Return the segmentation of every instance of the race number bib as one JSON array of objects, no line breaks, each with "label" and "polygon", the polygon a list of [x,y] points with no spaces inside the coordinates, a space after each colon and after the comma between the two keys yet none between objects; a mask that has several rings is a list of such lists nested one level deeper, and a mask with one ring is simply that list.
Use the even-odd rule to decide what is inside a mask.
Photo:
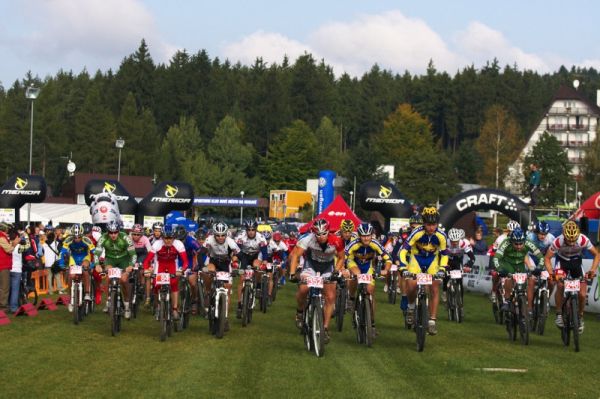
[{"label": "race number bib", "polygon": [[318,276],[313,276],[315,277],[307,277],[307,280],[306,280],[308,288],[323,288],[323,278]]},{"label": "race number bib", "polygon": [[82,266],[81,266],[74,265],[70,267],[70,274],[77,275],[81,275],[82,273]]},{"label": "race number bib", "polygon": [[111,278],[121,278],[121,276],[122,272],[120,268],[114,267],[109,269],[108,270],[108,277]]},{"label": "race number bib", "polygon": [[358,277],[358,283],[361,284],[370,284],[372,281],[372,275],[370,274],[359,274]]},{"label": "race number bib", "polygon": [[523,284],[527,281],[527,277],[528,277],[526,273],[517,273],[513,275],[513,277],[514,281],[518,284]]},{"label": "race number bib", "polygon": [[157,273],[156,278],[156,285],[163,285],[170,284],[170,274],[168,273]]},{"label": "race number bib", "polygon": [[252,279],[253,275],[254,275],[254,271],[251,269],[247,269],[245,270],[244,271],[244,278],[247,280]]},{"label": "race number bib", "polygon": [[216,275],[217,280],[221,281],[225,281],[229,282],[230,278],[230,274],[228,272],[224,272],[220,271],[221,272],[217,272]]},{"label": "race number bib", "polygon": [[398,269],[398,265],[394,264],[393,263],[390,269],[391,272],[396,272]]},{"label": "race number bib", "polygon": [[453,279],[461,279],[462,277],[462,272],[459,270],[450,270],[450,278]]},{"label": "race number bib", "polygon": [[416,281],[417,279],[417,285],[432,285],[433,277],[433,276],[427,273],[418,273],[417,276]]},{"label": "race number bib", "polygon": [[549,273],[545,270],[541,272],[540,277],[543,280],[547,280],[549,277]]},{"label": "race number bib", "polygon": [[266,269],[269,271],[270,271],[274,268],[273,267],[272,263],[267,263],[266,265]]},{"label": "race number bib", "polygon": [[564,289],[565,292],[579,292],[580,288],[580,280],[565,280],[564,283],[565,288]]}]

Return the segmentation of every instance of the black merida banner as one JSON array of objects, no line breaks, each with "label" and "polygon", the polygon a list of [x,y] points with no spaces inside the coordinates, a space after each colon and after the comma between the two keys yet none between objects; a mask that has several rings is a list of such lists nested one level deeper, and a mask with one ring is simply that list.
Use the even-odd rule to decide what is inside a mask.
[{"label": "black merida banner", "polygon": [[503,214],[520,223],[523,228],[527,228],[530,221],[530,211],[527,205],[517,197],[507,192],[500,190],[483,188],[463,192],[450,199],[442,205],[439,210],[440,214],[440,223],[447,229],[452,228],[455,222],[467,213],[478,210],[496,210]]},{"label": "black merida banner", "polygon": [[364,210],[377,211],[381,213],[386,219],[395,218],[408,218],[413,214],[412,209],[412,205],[397,188],[396,186],[390,183],[366,182],[360,186],[358,194],[359,203]]},{"label": "black merida banner", "polygon": [[90,207],[94,201],[91,195],[96,195],[104,193],[111,194],[116,198],[119,210],[122,215],[136,215],[138,204],[133,195],[130,194],[119,181],[107,179],[108,180],[97,179],[95,180],[91,180],[86,184],[84,192],[86,204]]},{"label": "black merida banner", "polygon": [[148,216],[164,216],[174,210],[183,211],[190,209],[193,205],[194,195],[193,187],[189,183],[180,182],[166,181],[157,185],[156,188],[141,201],[138,206],[137,223],[144,223],[144,218]]},{"label": "black merida banner", "polygon": [[40,176],[29,175],[25,174],[16,174],[5,183],[0,190],[0,209],[5,216],[7,222],[20,222],[19,211],[22,206],[28,203],[40,203],[44,201],[46,197],[47,189],[46,183],[44,178]]}]

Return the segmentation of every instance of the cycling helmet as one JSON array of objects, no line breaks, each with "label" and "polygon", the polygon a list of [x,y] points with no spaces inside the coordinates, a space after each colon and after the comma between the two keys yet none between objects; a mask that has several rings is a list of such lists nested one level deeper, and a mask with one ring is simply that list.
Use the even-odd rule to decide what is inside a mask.
[{"label": "cycling helmet", "polygon": [[521,228],[519,227],[518,227],[511,231],[509,238],[511,243],[516,244],[523,244],[525,241],[525,234]]},{"label": "cycling helmet", "polygon": [[93,226],[91,230],[92,232],[101,233],[102,231],[101,227],[99,226]]},{"label": "cycling helmet", "polygon": [[459,241],[465,237],[465,233],[464,230],[455,228],[453,228],[448,231],[448,237],[450,240],[451,241]]},{"label": "cycling helmet", "polygon": [[216,235],[224,235],[226,234],[228,230],[228,225],[223,222],[217,222],[217,223],[213,225],[213,233]]},{"label": "cycling helmet", "polygon": [[172,225],[165,225],[163,229],[162,228],[163,237],[166,238],[174,238],[176,233],[176,232]]},{"label": "cycling helmet", "polygon": [[176,229],[176,238],[182,241],[185,240],[185,239],[187,235],[187,231],[184,225],[178,225]]},{"label": "cycling helmet", "polygon": [[293,231],[292,230],[289,234],[290,238],[295,238],[297,237],[297,233]]},{"label": "cycling helmet", "polygon": [[52,224],[49,224],[45,226],[44,229],[46,232],[53,231],[54,229],[54,228]]},{"label": "cycling helmet", "polygon": [[267,232],[263,233],[264,238],[268,241],[269,240],[273,237],[272,236],[270,232]]},{"label": "cycling helmet", "polygon": [[81,237],[83,234],[83,228],[78,224],[74,224],[71,229],[71,234],[75,237]]},{"label": "cycling helmet", "polygon": [[321,235],[328,234],[329,232],[329,223],[324,219],[318,219],[313,222],[313,226],[311,228],[312,233],[313,233],[317,235]]},{"label": "cycling helmet", "polygon": [[563,235],[566,240],[571,241],[575,241],[579,238],[580,232],[580,230],[578,226],[574,221],[570,220],[563,225]]},{"label": "cycling helmet", "polygon": [[550,227],[547,222],[543,221],[539,221],[535,226],[535,232],[538,233],[544,234],[548,234],[550,230]]},{"label": "cycling helmet", "polygon": [[152,230],[162,230],[164,226],[162,222],[155,222],[152,226]]},{"label": "cycling helmet", "polygon": [[87,222],[83,222],[81,226],[82,226],[82,230],[84,235],[85,235],[89,234],[92,230],[92,224]]},{"label": "cycling helmet", "polygon": [[116,221],[111,221],[107,223],[106,227],[108,232],[111,233],[118,232],[120,231],[120,227],[118,222]]},{"label": "cycling helmet", "polygon": [[244,228],[245,230],[252,229],[256,229],[257,227],[257,222],[251,219],[247,219],[244,223]]},{"label": "cycling helmet", "polygon": [[425,207],[422,211],[421,215],[422,217],[423,223],[430,224],[438,224],[440,217],[439,213],[435,207]]},{"label": "cycling helmet", "polygon": [[141,234],[143,233],[143,228],[141,224],[134,224],[131,231],[132,233]]},{"label": "cycling helmet", "polygon": [[340,227],[340,231],[343,232],[353,232],[355,228],[354,222],[351,220],[347,219],[343,219],[341,222]]},{"label": "cycling helmet", "polygon": [[507,223],[506,228],[507,230],[512,231],[516,229],[517,228],[521,229],[521,227],[519,223],[513,220],[511,220]]},{"label": "cycling helmet", "polygon": [[409,222],[410,225],[415,224],[419,224],[420,226],[423,222],[423,220],[420,214],[415,214],[410,217]]},{"label": "cycling helmet", "polygon": [[278,241],[280,241],[282,237],[282,236],[281,232],[277,231],[275,232],[274,232],[272,236],[273,240]]},{"label": "cycling helmet", "polygon": [[369,223],[361,223],[358,227],[357,231],[360,236],[371,236],[373,233],[373,226]]}]

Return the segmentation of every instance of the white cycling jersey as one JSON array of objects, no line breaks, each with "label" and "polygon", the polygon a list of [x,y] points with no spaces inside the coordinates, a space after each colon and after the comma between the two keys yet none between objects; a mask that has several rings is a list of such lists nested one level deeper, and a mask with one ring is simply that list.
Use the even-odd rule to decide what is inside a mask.
[{"label": "white cycling jersey", "polygon": [[239,247],[241,252],[248,255],[253,256],[260,252],[260,248],[268,245],[266,240],[260,232],[256,232],[255,237],[249,238],[246,231],[242,231],[236,238],[236,242]]},{"label": "white cycling jersey", "polygon": [[203,246],[208,249],[208,257],[213,258],[223,258],[228,257],[232,254],[234,255],[240,252],[240,249],[236,242],[230,237],[227,236],[223,244],[219,244],[214,236],[210,234],[206,239]]},{"label": "white cycling jersey", "polygon": [[268,248],[268,252],[269,256],[273,254],[275,252],[284,252],[288,251],[288,248],[286,244],[282,240],[277,243],[273,240],[272,239],[269,243]]},{"label": "white cycling jersey", "polygon": [[558,236],[553,242],[550,248],[559,258],[566,261],[582,257],[583,251],[592,249],[593,245],[587,236],[581,233],[579,237],[576,241],[574,245],[567,245],[563,235]]},{"label": "white cycling jersey", "polygon": [[462,256],[467,253],[472,252],[472,248],[470,243],[467,239],[463,238],[459,242],[457,246],[453,246],[448,239],[447,248],[448,256],[453,257],[453,258]]}]

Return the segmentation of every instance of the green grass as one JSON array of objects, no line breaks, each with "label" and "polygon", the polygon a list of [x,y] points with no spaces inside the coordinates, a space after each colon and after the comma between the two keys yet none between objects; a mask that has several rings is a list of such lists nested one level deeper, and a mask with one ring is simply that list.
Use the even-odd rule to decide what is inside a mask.
[{"label": "green grass", "polygon": [[[159,326],[145,310],[139,319],[126,323],[119,337],[111,337],[108,317],[101,313],[93,314],[77,327],[64,307],[55,312],[41,311],[37,317],[12,319],[11,325],[0,326],[0,397],[210,397],[358,397],[362,398],[423,397],[499,398],[600,397],[595,377],[583,378],[587,375],[595,375],[600,357],[600,324],[594,315],[587,315],[580,353],[563,347],[552,317],[548,322],[546,336],[532,335],[529,347],[508,341],[503,327],[494,324],[488,300],[479,295],[466,294],[466,321],[461,325],[446,321],[441,313],[437,337],[427,337],[425,351],[417,354],[414,333],[403,329],[399,308],[383,302],[385,298],[379,286],[377,327],[380,333],[372,348],[357,345],[348,315],[343,333],[332,332],[332,339],[322,359],[304,349],[303,341],[293,323],[294,305],[292,285],[287,285],[266,315],[256,313],[250,327],[242,328],[239,320],[232,318],[231,329],[221,341],[208,334],[207,321],[194,317],[189,328],[162,343],[158,340]],[[476,371],[488,367],[528,369],[526,373],[518,374]]]}]

